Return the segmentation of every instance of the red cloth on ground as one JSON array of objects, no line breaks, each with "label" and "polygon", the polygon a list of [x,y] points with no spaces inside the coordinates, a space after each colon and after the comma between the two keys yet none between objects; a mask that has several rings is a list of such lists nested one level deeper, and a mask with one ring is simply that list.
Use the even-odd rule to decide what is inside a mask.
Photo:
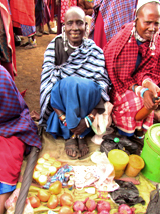
[{"label": "red cloth on ground", "polygon": [[99,10],[98,15],[98,16],[96,20],[94,34],[94,40],[97,46],[98,46],[103,49],[107,42],[106,37],[104,30],[104,23],[101,12]]},{"label": "red cloth on ground", "polygon": [[[124,93],[130,86],[136,83],[139,85],[142,85],[142,81],[148,78],[152,79],[156,84],[160,83],[160,77],[159,73],[160,69],[160,59],[159,61],[160,53],[160,38],[159,34],[156,42],[156,46],[155,55],[151,55],[151,51],[149,47],[149,41],[145,42],[139,46],[138,46],[134,36],[133,35],[129,43],[128,41],[130,37],[133,26],[133,22],[132,22],[125,25],[119,33],[115,36],[105,45],[104,50],[104,54],[106,62],[106,67],[110,78],[113,85],[111,92],[111,98],[114,98],[116,91],[120,94]],[[138,54],[138,51],[142,53],[142,59],[140,64],[135,71],[136,62]]]},{"label": "red cloth on ground", "polygon": [[[8,2],[5,0],[1,0],[0,9],[0,11],[4,26],[7,39],[7,43],[9,48],[11,49],[12,55],[12,69],[10,64],[6,65],[6,64],[2,66],[6,67],[6,68],[14,80],[14,76],[18,75],[17,74],[16,62],[15,45],[13,30],[12,21],[10,13],[10,8],[9,10]],[[14,71],[14,75],[13,73]]]},{"label": "red cloth on ground", "polygon": [[35,7],[34,0],[11,0],[10,3],[10,5],[12,17],[14,27],[19,27],[16,25],[21,24],[31,26],[35,26]]},{"label": "red cloth on ground", "polygon": [[18,137],[13,136],[9,138],[5,138],[1,136],[0,137],[0,158],[1,156],[0,165],[0,182],[1,182],[12,185],[16,185],[16,184],[18,181],[19,176],[23,160],[23,156],[25,149],[25,143],[24,143],[17,138]]}]

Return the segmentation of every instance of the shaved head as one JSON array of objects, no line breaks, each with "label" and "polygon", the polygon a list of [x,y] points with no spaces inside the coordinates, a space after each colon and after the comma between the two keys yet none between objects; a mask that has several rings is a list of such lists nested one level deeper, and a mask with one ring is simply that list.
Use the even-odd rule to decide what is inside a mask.
[{"label": "shaved head", "polygon": [[72,14],[77,13],[85,20],[85,13],[81,8],[77,6],[72,6],[74,7],[70,7],[66,12],[65,15],[65,22],[66,20],[68,16],[68,15]]}]

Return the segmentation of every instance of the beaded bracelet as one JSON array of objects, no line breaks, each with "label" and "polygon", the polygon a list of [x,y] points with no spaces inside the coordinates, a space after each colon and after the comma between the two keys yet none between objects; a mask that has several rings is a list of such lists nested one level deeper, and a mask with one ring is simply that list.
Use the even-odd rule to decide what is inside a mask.
[{"label": "beaded bracelet", "polygon": [[135,86],[138,86],[138,84],[133,84],[132,87],[132,91],[135,92]]},{"label": "beaded bracelet", "polygon": [[63,115],[65,114],[63,113],[62,113],[58,115],[58,119],[59,118]]},{"label": "beaded bracelet", "polygon": [[89,114],[88,117],[89,115],[92,119],[93,118],[94,121],[95,117],[93,114]]},{"label": "beaded bracelet", "polygon": [[89,117],[88,116],[84,117],[87,119],[90,125],[91,127],[92,125],[92,123]]},{"label": "beaded bracelet", "polygon": [[144,97],[144,92],[150,89],[146,88],[143,88],[140,92],[140,95],[143,99]]},{"label": "beaded bracelet", "polygon": [[88,121],[86,117],[85,118],[84,117],[87,128],[91,127],[90,126]]},{"label": "beaded bracelet", "polygon": [[66,116],[64,114],[60,117],[58,118],[62,121],[65,120]]},{"label": "beaded bracelet", "polygon": [[135,93],[136,95],[140,97],[140,91],[144,88],[142,86],[138,86],[137,88],[136,86]]}]

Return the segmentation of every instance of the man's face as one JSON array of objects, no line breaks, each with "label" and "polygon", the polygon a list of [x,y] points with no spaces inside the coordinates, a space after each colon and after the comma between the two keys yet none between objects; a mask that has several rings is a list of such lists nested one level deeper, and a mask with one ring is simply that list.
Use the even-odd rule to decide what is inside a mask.
[{"label": "man's face", "polygon": [[70,13],[66,16],[65,21],[65,32],[69,41],[71,45],[75,46],[79,46],[82,42],[82,38],[84,37],[85,31],[86,29],[85,18],[82,14],[75,11],[75,12]]},{"label": "man's face", "polygon": [[152,36],[159,30],[160,22],[160,15],[159,8],[160,10],[160,5],[149,3],[145,5],[144,6],[139,12],[136,19],[136,28],[139,35],[143,38],[147,40],[151,40]]}]

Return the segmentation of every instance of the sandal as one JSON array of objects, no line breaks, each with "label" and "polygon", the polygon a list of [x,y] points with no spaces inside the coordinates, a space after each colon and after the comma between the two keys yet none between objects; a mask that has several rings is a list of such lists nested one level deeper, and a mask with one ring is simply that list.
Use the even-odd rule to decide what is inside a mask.
[{"label": "sandal", "polygon": [[83,139],[85,138],[78,138],[78,147],[81,154],[81,157],[87,156],[85,157],[89,156],[87,155],[89,152],[89,148],[85,140]]},{"label": "sandal", "polygon": [[[65,148],[67,156],[71,159],[74,160],[78,159],[80,157],[80,153],[78,149],[77,142],[77,140],[72,138],[68,139],[65,143]],[[74,152],[77,154],[75,156],[71,156],[71,155],[67,154],[67,150],[70,151],[68,150],[72,151],[72,155]]]}]

